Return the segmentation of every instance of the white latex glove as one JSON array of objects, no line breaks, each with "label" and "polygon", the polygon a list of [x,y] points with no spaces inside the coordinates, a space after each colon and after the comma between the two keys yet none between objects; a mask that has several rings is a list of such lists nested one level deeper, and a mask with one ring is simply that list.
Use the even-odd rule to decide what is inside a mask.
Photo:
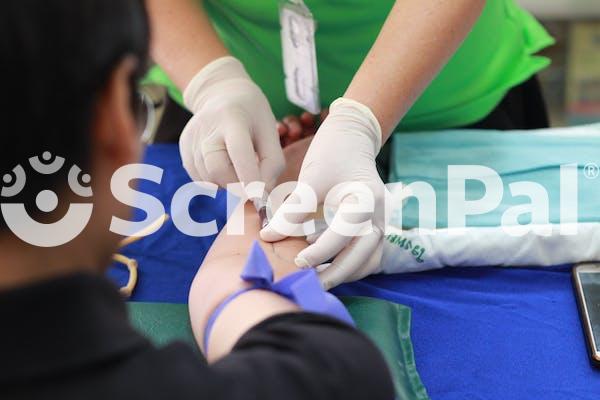
[{"label": "white latex glove", "polygon": [[[359,218],[347,218],[348,213],[336,213],[334,219],[344,214],[343,220],[354,223],[371,219],[370,229],[368,234],[359,236],[359,230],[348,236],[337,232],[330,226],[308,247],[299,253],[295,261],[296,265],[301,268],[315,267],[319,272],[324,288],[329,289],[342,283],[361,279],[373,273],[381,272],[380,266],[383,248],[386,187],[379,176],[376,167],[375,158],[381,148],[382,137],[380,125],[368,107],[352,100],[342,98],[337,100],[331,105],[330,113],[318,131],[304,159],[299,178],[299,182],[310,186],[315,193],[319,204],[324,203],[330,191],[339,185],[360,182],[371,193],[374,204],[374,213],[360,215]],[[278,241],[287,237],[276,230],[283,220],[293,223],[305,222],[313,218],[310,214],[298,213],[284,215],[281,207],[260,234],[262,239],[268,242]],[[331,200],[323,206],[335,209],[345,204],[350,204],[357,199],[351,195]],[[287,205],[299,202],[298,187],[283,204]],[[334,257],[334,261],[329,265],[325,264]]]},{"label": "white latex glove", "polygon": [[190,82],[184,92],[184,103],[194,115],[185,128],[180,139],[180,150],[184,167],[194,181],[210,181],[224,188],[228,183],[241,182],[248,183],[256,181],[265,182],[268,189],[272,188],[285,166],[285,161],[276,128],[276,121],[266,97],[261,90],[251,79],[240,62],[235,57],[227,56],[218,59],[205,66]]}]

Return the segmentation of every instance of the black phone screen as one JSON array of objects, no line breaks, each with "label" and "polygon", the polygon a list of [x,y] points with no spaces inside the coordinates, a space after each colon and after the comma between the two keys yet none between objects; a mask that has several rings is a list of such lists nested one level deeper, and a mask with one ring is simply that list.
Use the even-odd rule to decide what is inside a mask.
[{"label": "black phone screen", "polygon": [[600,273],[586,272],[580,272],[579,275],[582,287],[584,300],[588,313],[597,352],[600,352]]}]

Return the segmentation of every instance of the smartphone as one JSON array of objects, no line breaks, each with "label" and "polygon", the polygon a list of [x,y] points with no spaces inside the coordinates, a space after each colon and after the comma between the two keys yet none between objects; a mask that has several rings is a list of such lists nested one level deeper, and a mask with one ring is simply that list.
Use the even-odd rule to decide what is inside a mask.
[{"label": "smartphone", "polygon": [[585,333],[587,343],[591,362],[594,366],[600,368],[600,263],[589,263],[587,264],[580,264],[573,269],[573,279],[582,326]]}]

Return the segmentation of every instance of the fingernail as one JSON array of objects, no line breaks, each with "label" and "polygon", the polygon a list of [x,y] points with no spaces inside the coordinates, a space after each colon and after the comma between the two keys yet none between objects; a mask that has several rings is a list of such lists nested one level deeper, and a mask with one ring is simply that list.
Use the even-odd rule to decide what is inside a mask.
[{"label": "fingernail", "polygon": [[315,268],[317,273],[321,273],[328,269],[331,265],[330,263],[328,264],[323,264]]},{"label": "fingernail", "polygon": [[296,257],[294,261],[297,267],[301,268],[302,269],[308,269],[312,268],[312,267],[305,258],[300,257]]},{"label": "fingernail", "polygon": [[259,237],[264,241],[268,241],[270,236],[269,233],[268,226],[259,231]]}]

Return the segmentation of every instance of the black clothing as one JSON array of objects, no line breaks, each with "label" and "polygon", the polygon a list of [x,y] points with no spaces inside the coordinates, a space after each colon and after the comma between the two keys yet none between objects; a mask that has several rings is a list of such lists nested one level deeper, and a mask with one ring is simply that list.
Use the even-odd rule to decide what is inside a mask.
[{"label": "black clothing", "polygon": [[473,124],[463,127],[465,129],[515,130],[525,130],[549,128],[549,119],[546,105],[542,93],[541,87],[536,76],[533,77],[521,84],[509,90],[498,106],[487,116],[483,119]]},{"label": "black clothing", "polygon": [[177,343],[158,349],[130,326],[124,303],[115,287],[102,277],[83,274],[54,280],[15,290],[0,293],[0,400],[25,399],[195,399],[254,399],[261,400],[278,399],[373,399],[392,400],[393,388],[386,365],[373,344],[357,331],[331,318],[305,313],[279,315],[263,322],[245,334],[239,341],[230,355],[211,366],[187,345]]}]

